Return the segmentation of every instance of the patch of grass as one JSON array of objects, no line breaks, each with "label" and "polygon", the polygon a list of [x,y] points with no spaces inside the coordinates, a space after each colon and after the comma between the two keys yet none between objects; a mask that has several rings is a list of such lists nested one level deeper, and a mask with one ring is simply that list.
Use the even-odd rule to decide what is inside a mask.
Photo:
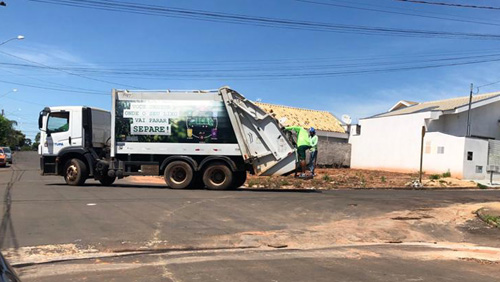
[{"label": "patch of grass", "polygon": [[327,187],[329,189],[336,189],[338,186],[337,182],[328,182],[325,187]]},{"label": "patch of grass", "polygon": [[443,172],[442,177],[446,178],[447,177],[451,177],[451,173],[449,171],[444,173]]},{"label": "patch of grass", "polygon": [[360,183],[362,188],[366,188],[366,181],[364,176],[361,176]]},{"label": "patch of grass", "polygon": [[303,181],[299,179],[295,179],[297,180],[294,180],[293,185],[294,188],[302,188],[303,182]]},{"label": "patch of grass", "polygon": [[488,189],[488,186],[484,185],[480,183],[477,183],[477,187],[481,189]]},{"label": "patch of grass", "polygon": [[323,181],[322,181],[319,179],[312,179],[311,182],[311,186],[315,188],[321,188],[323,185]]},{"label": "patch of grass", "polygon": [[484,219],[486,222],[490,222],[494,223],[498,226],[500,226],[500,218],[499,216],[485,215],[484,214]]},{"label": "patch of grass", "polygon": [[279,178],[269,177],[268,177],[264,184],[264,188],[277,189],[281,188],[281,180]]},{"label": "patch of grass", "polygon": [[441,178],[441,175],[439,174],[431,174],[430,176],[429,174],[429,179],[433,180],[437,180]]},{"label": "patch of grass", "polygon": [[247,181],[248,185],[248,187],[252,188],[253,186],[257,186],[259,183],[260,182],[256,179],[251,179]]},{"label": "patch of grass", "polygon": [[285,178],[281,180],[281,186],[287,186],[291,184],[286,178]]},{"label": "patch of grass", "polygon": [[381,182],[384,183],[386,182],[386,177],[384,176],[381,177]]},{"label": "patch of grass", "polygon": [[330,182],[332,180],[330,176],[328,174],[324,174],[326,175],[323,175],[322,179],[324,180],[322,181]]}]

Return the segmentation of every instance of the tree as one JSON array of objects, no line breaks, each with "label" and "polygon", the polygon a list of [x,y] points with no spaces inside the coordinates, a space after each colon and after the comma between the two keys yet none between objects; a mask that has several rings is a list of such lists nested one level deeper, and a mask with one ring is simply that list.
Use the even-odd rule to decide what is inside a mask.
[{"label": "tree", "polygon": [[38,148],[39,143],[40,145],[40,132],[38,132],[35,137],[35,141],[33,142],[31,146],[33,150],[37,150]]},{"label": "tree", "polygon": [[3,116],[0,116],[0,146],[16,147],[17,146],[21,147],[25,144],[26,136],[21,131],[14,128],[17,125],[17,121],[10,120]]}]

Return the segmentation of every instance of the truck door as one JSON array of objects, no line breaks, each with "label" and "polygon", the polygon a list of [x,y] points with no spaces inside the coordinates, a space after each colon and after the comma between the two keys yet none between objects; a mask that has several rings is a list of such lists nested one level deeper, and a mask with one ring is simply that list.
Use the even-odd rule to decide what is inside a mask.
[{"label": "truck door", "polygon": [[48,117],[47,126],[47,136],[46,138],[48,153],[52,155],[57,155],[61,149],[71,146],[71,134],[70,111],[59,111],[57,112],[51,112]]}]

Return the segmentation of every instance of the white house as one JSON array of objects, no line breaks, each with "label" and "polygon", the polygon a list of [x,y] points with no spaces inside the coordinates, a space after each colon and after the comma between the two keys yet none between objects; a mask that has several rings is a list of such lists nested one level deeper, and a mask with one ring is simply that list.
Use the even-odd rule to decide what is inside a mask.
[{"label": "white house", "polygon": [[[500,92],[474,95],[469,113],[469,96],[437,101],[418,103],[406,101],[401,101],[395,104],[388,112],[360,120],[358,125],[351,130],[350,142],[352,145],[351,168],[376,169],[403,172],[415,172],[419,170],[420,162],[422,127],[424,127],[425,135],[423,142],[423,170],[427,173],[441,173],[450,172],[453,177],[478,180],[483,179],[489,179],[489,165],[500,165]],[[470,133],[468,134],[468,120],[470,120]],[[500,179],[500,175],[496,175],[495,179]]]}]

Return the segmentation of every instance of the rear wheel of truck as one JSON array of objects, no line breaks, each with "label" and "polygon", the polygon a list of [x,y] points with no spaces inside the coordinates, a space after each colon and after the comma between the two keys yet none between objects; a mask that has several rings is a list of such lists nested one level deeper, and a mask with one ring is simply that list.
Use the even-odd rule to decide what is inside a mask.
[{"label": "rear wheel of truck", "polygon": [[231,188],[233,180],[233,174],[230,168],[224,164],[220,163],[213,163],[207,167],[204,171],[203,176],[203,182],[207,187],[208,189],[215,190],[223,190]]},{"label": "rear wheel of truck", "polygon": [[67,184],[74,186],[80,186],[84,184],[88,176],[88,171],[87,167],[85,163],[79,159],[73,158],[75,159],[71,159],[66,163],[64,171],[64,178]]},{"label": "rear wheel of truck", "polygon": [[236,189],[244,185],[246,181],[247,177],[247,172],[245,171],[238,171],[233,173],[233,179],[232,188]]},{"label": "rear wheel of truck", "polygon": [[183,161],[174,161],[169,163],[165,169],[164,176],[166,184],[171,188],[176,189],[181,189],[188,188],[193,178],[193,171],[190,165]]},{"label": "rear wheel of truck", "polygon": [[116,177],[110,177],[106,175],[104,176],[100,179],[99,180],[100,183],[104,186],[109,186],[113,184],[116,179]]}]

